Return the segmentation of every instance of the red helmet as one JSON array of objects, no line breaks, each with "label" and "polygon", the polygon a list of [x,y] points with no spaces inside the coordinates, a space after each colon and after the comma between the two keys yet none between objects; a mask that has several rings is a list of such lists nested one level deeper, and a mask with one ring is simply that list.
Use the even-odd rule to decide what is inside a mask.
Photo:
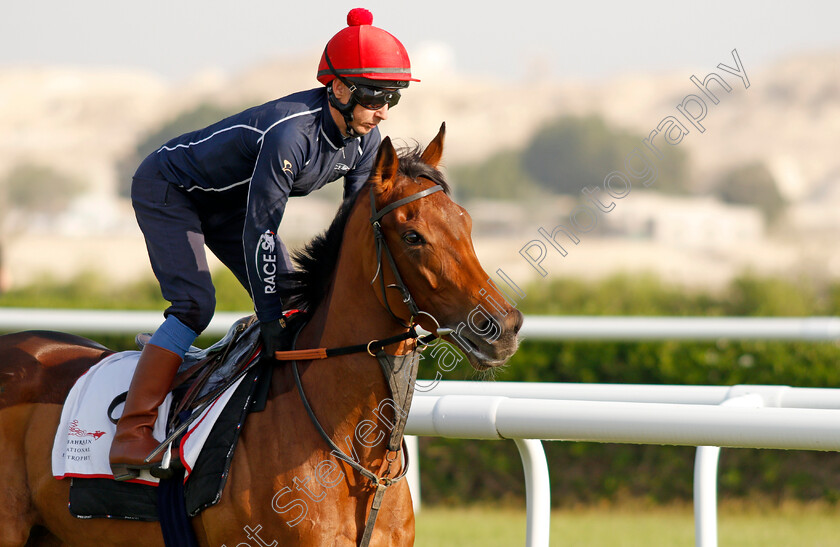
[{"label": "red helmet", "polygon": [[[406,87],[409,81],[420,81],[411,76],[410,62],[407,52],[399,40],[385,30],[372,26],[373,16],[367,9],[355,8],[348,13],[347,20],[348,26],[340,31],[328,42],[320,61],[317,76],[318,81],[327,86],[336,77],[329,65],[330,64],[339,75],[357,83],[381,87]],[[326,61],[328,55],[330,63]]]}]

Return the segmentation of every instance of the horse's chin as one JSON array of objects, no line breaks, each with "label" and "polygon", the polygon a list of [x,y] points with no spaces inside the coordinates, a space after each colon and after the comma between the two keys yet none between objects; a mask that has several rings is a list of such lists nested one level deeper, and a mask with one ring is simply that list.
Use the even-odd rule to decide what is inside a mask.
[{"label": "horse's chin", "polygon": [[492,343],[488,343],[481,339],[474,339],[468,336],[462,336],[462,338],[469,346],[469,352],[464,348],[460,348],[467,358],[470,364],[476,371],[483,372],[503,366],[512,356],[516,351],[518,347],[518,338],[513,334],[512,336],[504,336]]}]

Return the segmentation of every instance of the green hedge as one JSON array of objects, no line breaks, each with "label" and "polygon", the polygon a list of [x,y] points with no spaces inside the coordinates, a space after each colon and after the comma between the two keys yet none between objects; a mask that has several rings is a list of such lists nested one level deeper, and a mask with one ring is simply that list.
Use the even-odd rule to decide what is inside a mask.
[{"label": "green hedge", "polygon": [[[840,386],[839,344],[724,340],[713,342],[524,342],[506,367],[494,374],[497,380],[516,381],[724,385],[744,383],[823,387]],[[840,283],[825,285],[746,276],[735,280],[725,290],[713,292],[670,286],[651,276],[619,276],[595,283],[569,279],[534,284],[526,288],[527,296],[519,306],[527,314],[598,315],[743,316],[840,316]],[[554,505],[590,504],[641,497],[657,503],[692,499],[693,447],[673,447],[546,442]],[[510,441],[493,442],[422,438],[420,463],[423,499],[427,503],[522,502],[524,491],[521,464],[514,444]],[[774,501],[823,499],[833,503],[840,498],[840,457],[832,453],[756,450],[723,450],[720,465],[720,497],[725,498],[762,498]],[[108,309],[165,309],[154,280],[117,288],[90,274],[68,283],[57,283],[44,279],[27,288],[0,294],[0,306],[93,308]],[[215,275],[219,310],[245,310],[251,307],[246,293],[229,273]],[[94,338],[116,349],[133,349],[133,336]],[[444,376],[448,379],[480,379],[464,362]],[[432,378],[435,370],[431,359],[424,362],[420,377]],[[199,345],[207,345],[214,340],[199,339]]]},{"label": "green hedge", "polygon": [[[840,345],[828,342],[779,342],[723,340],[715,342],[525,342],[503,371],[495,373],[495,379],[506,381],[720,385],[743,384],[779,384],[806,387],[840,387]],[[715,293],[667,286],[652,276],[619,276],[594,284],[569,279],[530,286],[520,308],[527,314],[599,315],[738,316],[799,316],[840,315],[840,285],[817,286],[811,283],[749,277],[736,278],[725,290]],[[644,498],[655,503],[692,500],[694,449],[687,447],[545,442],[555,506],[621,501],[626,498]],[[424,500],[430,503],[483,503],[524,498],[524,486],[520,460],[513,441],[495,442],[421,438],[421,480]],[[831,452],[744,450],[722,450],[719,479],[721,498],[764,498],[771,501],[824,499],[833,502],[840,499],[840,457]],[[446,379],[470,379],[476,376],[466,365],[447,374]]]}]

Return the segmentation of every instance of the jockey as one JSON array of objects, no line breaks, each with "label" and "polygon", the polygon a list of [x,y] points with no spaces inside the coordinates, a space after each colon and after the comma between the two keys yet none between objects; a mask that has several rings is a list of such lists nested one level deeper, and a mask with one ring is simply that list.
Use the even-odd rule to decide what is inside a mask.
[{"label": "jockey", "polygon": [[164,313],[165,318],[140,355],[110,453],[111,468],[117,481],[137,476],[137,470],[159,464],[160,456],[145,466],[143,459],[160,444],[151,436],[158,408],[167,394],[186,351],[211,320],[216,303],[204,248],[204,244],[231,270],[251,295],[261,330],[264,355],[274,356],[284,332],[283,303],[278,295],[283,273],[293,269],[288,253],[277,232],[289,197],[306,195],[344,176],[344,199],[352,198],[368,178],[380,141],[379,124],[400,99],[400,92],[412,79],[408,55],[400,41],[386,31],[373,26],[371,13],[358,7],[347,15],[348,26],[337,33],[325,46],[316,77],[324,87],[299,92],[247,110],[204,128],[173,139],[143,160],[133,178],[131,196],[138,223],[144,235],[151,262],[165,299],[171,303]]}]

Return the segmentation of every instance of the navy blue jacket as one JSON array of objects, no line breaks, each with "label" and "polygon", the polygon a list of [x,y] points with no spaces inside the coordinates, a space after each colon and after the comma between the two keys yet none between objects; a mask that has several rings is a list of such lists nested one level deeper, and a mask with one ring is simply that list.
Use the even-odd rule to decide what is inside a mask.
[{"label": "navy blue jacket", "polygon": [[256,312],[261,321],[277,320],[282,314],[282,303],[277,295],[277,273],[289,262],[288,257],[277,256],[281,246],[277,235],[288,197],[306,195],[339,178],[345,177],[344,199],[355,194],[368,178],[381,139],[377,127],[363,137],[344,139],[330,114],[325,87],[293,94],[247,110],[200,130],[185,134],[170,141],[157,151],[159,169],[167,180],[183,187],[189,192],[213,192],[242,191],[242,186],[248,185],[245,226],[242,237],[245,262]]}]

